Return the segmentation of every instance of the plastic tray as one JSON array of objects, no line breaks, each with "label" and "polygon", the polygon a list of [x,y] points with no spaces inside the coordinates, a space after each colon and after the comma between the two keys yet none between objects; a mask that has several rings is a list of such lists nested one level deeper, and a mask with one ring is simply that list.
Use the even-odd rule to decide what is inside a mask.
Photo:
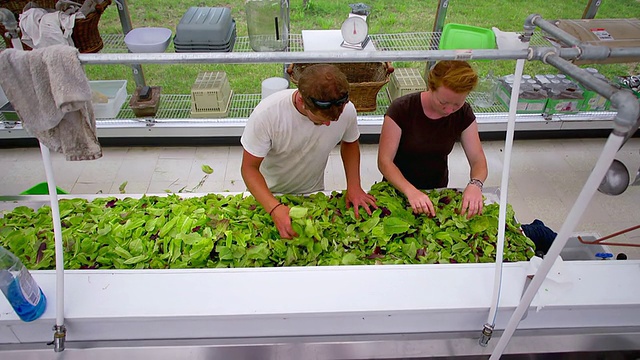
[{"label": "plastic tray", "polygon": [[201,44],[193,43],[181,44],[174,41],[174,46],[175,52],[229,52],[233,49],[236,39],[236,26],[234,21],[232,26],[232,30],[229,35],[226,43],[219,45],[213,45],[205,43]]},{"label": "plastic tray", "polygon": [[94,113],[96,118],[115,118],[118,114],[122,106],[126,102],[127,92],[126,90],[127,80],[104,80],[100,81],[88,81],[92,90],[100,92],[108,97],[108,103],[93,103]]},{"label": "plastic tray", "polygon": [[[49,194],[48,187],[48,183],[46,182],[42,182],[20,193],[20,195],[47,195]],[[56,186],[56,190],[57,194],[68,194],[68,192]]]},{"label": "plastic tray", "polygon": [[490,29],[467,25],[453,23],[449,23],[444,26],[439,45],[439,50],[466,49],[494,49],[496,46],[496,41],[494,32]]},{"label": "plastic tray", "polygon": [[231,9],[224,7],[190,7],[183,16],[176,28],[176,34],[174,38],[174,43],[181,45],[196,44],[225,45],[229,43],[229,35],[232,31],[234,24],[231,14]]}]

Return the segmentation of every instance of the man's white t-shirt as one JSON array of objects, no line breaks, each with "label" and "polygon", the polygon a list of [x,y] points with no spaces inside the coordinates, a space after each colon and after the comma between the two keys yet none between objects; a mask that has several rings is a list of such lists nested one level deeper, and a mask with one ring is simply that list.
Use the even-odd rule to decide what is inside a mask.
[{"label": "man's white t-shirt", "polygon": [[339,119],[328,125],[316,125],[308,118],[297,111],[293,102],[294,89],[287,89],[270,95],[258,104],[248,119],[240,142],[246,151],[253,155],[264,159],[260,167],[260,171],[264,177],[270,190],[274,193],[305,194],[324,190],[324,171],[331,151],[340,141],[353,142],[359,138],[359,131],[357,127],[357,114],[354,106],[350,101],[345,107]]}]

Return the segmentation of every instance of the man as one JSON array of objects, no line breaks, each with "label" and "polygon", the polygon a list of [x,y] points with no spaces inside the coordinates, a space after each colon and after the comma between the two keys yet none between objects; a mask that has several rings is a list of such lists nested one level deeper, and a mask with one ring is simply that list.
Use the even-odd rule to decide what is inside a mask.
[{"label": "man", "polygon": [[339,143],[347,181],[346,207],[354,206],[355,217],[359,217],[359,206],[363,207],[367,213],[371,215],[371,207],[376,208],[375,198],[363,191],[360,182],[360,158],[356,110],[349,100],[349,85],[345,75],[335,66],[328,64],[309,65],[300,76],[298,88],[281,91],[267,97],[254,109],[247,122],[241,141],[244,149],[241,170],[247,188],[271,216],[282,238],[289,239],[299,235],[292,229],[288,206],[278,202],[272,193],[288,193],[305,194],[324,190],[324,172],[331,150]]}]

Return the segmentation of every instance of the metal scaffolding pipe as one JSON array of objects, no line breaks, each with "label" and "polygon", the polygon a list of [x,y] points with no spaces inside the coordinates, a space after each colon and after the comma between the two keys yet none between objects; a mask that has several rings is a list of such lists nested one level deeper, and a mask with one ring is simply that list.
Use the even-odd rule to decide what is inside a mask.
[{"label": "metal scaffolding pipe", "polygon": [[532,14],[527,18],[525,22],[525,26],[532,24],[538,27],[549,34],[553,36],[558,40],[567,45],[572,46],[579,46],[582,44],[581,41],[565,31],[559,28],[552,23],[543,19],[541,15],[537,14]]},{"label": "metal scaffolding pipe", "polygon": [[[552,23],[545,20],[538,14],[534,14],[529,16],[525,22],[525,26],[535,25],[564,44],[574,48],[572,52],[577,50],[578,54],[574,59],[585,60],[603,60],[611,58],[626,58],[635,57],[640,58],[640,48],[614,48],[603,45],[593,45],[583,42],[572,35],[556,26]],[[564,47],[559,55],[564,58],[568,58],[564,52]]]},{"label": "metal scaffolding pipe", "polygon": [[240,52],[218,53],[133,53],[111,54],[80,54],[79,58],[82,64],[89,65],[123,64],[127,65],[136,64],[199,64],[206,63],[229,64],[256,63],[309,63],[372,62],[395,61],[462,60],[509,60],[526,59],[528,55],[528,50],[472,49],[474,50],[438,50],[416,51],[344,52],[339,51],[329,52]]},{"label": "metal scaffolding pipe", "polygon": [[617,58],[622,57],[620,58],[636,57],[640,62],[640,47],[635,47],[633,48],[611,48],[610,51],[609,57],[613,58]]},{"label": "metal scaffolding pipe", "polygon": [[561,57],[565,59],[574,59],[578,57],[581,53],[578,48],[566,48],[544,47],[531,47],[529,50],[529,55],[528,60],[543,60],[543,58],[549,54],[554,53]]}]

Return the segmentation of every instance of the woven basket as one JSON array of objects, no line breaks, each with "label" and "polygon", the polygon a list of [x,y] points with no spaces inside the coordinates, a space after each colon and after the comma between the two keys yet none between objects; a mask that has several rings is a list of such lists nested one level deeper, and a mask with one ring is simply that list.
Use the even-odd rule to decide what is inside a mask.
[{"label": "woven basket", "polygon": [[[75,47],[82,53],[95,53],[101,50],[104,45],[98,29],[98,24],[101,16],[107,6],[111,4],[112,0],[105,0],[100,4],[96,5],[96,10],[83,19],[76,19],[73,30],[72,37]],[[30,1],[26,0],[0,0],[0,8],[6,8],[15,14],[17,20],[24,7]],[[43,8],[50,9],[54,9],[57,0],[31,0]],[[11,39],[5,36],[6,30],[4,26],[0,23],[0,33],[4,39],[7,48],[12,48]],[[31,48],[23,43],[24,50],[30,50]],[[85,0],[75,0],[81,4]]]},{"label": "woven basket", "polygon": [[[377,106],[377,95],[379,91],[389,80],[390,75],[394,70],[390,63],[386,62],[371,62],[367,63],[332,63],[337,67],[345,74],[350,85],[349,97],[351,101],[355,106],[356,110],[362,112],[371,112],[376,110]],[[300,64],[290,64],[287,71],[292,82],[297,85],[299,77],[304,69],[313,63],[302,63]]]}]

